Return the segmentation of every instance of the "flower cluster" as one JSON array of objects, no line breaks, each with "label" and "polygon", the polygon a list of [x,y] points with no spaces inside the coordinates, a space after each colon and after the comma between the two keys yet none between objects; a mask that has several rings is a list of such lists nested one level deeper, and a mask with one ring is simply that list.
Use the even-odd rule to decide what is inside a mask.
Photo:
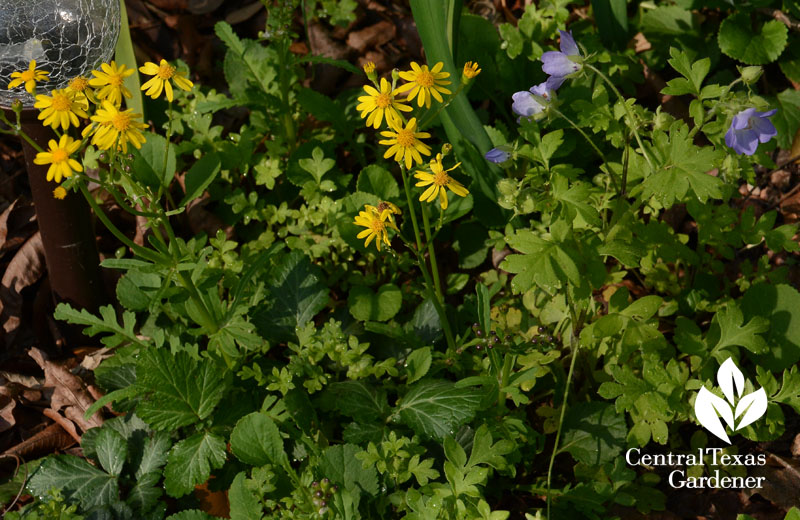
[{"label": "flower cluster", "polygon": [[[406,117],[415,107],[430,109],[434,100],[444,106],[481,72],[478,64],[470,61],[464,65],[459,87],[454,93],[447,87],[451,84],[449,72],[444,71],[444,65],[441,61],[430,68],[425,64],[411,63],[411,70],[394,72],[390,81],[386,78],[379,78],[374,63],[368,62],[363,67],[364,73],[372,84],[363,86],[365,94],[357,98],[360,103],[356,107],[367,126],[379,130],[382,138],[378,143],[388,147],[383,154],[384,159],[393,158],[406,170],[411,170],[413,165],[424,165],[423,156],[431,156],[431,148],[424,140],[431,138],[431,134],[422,130],[419,119],[413,116]],[[441,209],[446,210],[448,206],[447,190],[465,198],[469,192],[464,186],[447,173],[460,166],[460,162],[445,170],[440,152],[424,169],[417,170],[414,176],[418,181],[415,186],[425,188],[419,197],[420,201],[433,202],[438,198]],[[383,245],[390,246],[388,229],[399,231],[394,221],[394,215],[400,215],[400,208],[389,202],[383,202],[377,207],[368,205],[355,217],[354,224],[366,228],[357,235],[359,239],[364,238],[366,247],[374,240],[379,251]],[[398,79],[407,81],[402,86],[397,85]],[[433,118],[427,117],[426,123]],[[451,96],[447,100],[442,96]]]},{"label": "flower cluster", "polygon": [[[38,119],[57,132],[58,140],[49,140],[47,150],[38,153],[34,160],[35,164],[48,165],[47,180],[59,183],[77,172],[82,172],[84,167],[72,156],[77,155],[82,146],[89,143],[101,149],[127,152],[129,144],[139,149],[145,141],[143,131],[148,127],[141,120],[142,116],[131,109],[123,108],[123,101],[133,96],[123,82],[136,71],[114,61],[101,64],[98,70],[93,70],[90,78],[81,76],[71,79],[66,88],[54,90],[48,94],[36,94],[36,83],[49,79],[49,72],[36,68],[36,60],[31,60],[28,70],[12,73],[8,88],[12,89],[23,86],[27,92],[35,96],[34,108],[39,109]],[[149,96],[155,99],[163,92],[170,103],[174,97],[171,82],[186,92],[194,85],[179,71],[162,59],[159,65],[149,62],[138,69],[142,74],[154,76],[140,87]],[[88,121],[82,131],[80,140],[69,135],[70,127],[78,128]],[[54,192],[54,198],[63,199],[67,192],[60,185]]]}]

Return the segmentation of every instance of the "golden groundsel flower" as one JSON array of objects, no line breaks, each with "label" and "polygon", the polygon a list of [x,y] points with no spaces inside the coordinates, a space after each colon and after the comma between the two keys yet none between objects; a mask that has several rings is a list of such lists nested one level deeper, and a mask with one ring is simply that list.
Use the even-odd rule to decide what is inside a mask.
[{"label": "golden groundsel flower", "polygon": [[431,155],[430,147],[418,139],[431,137],[431,134],[426,132],[416,132],[416,127],[417,123],[416,118],[412,118],[403,129],[401,121],[390,121],[389,124],[392,129],[391,131],[384,131],[380,134],[388,139],[380,140],[379,144],[391,146],[384,154],[384,158],[388,158],[393,155],[396,162],[404,162],[407,169],[411,169],[412,160],[419,164],[423,162],[421,155]]},{"label": "golden groundsel flower", "polygon": [[25,89],[29,94],[33,94],[37,82],[47,80],[49,76],[49,72],[36,69],[36,61],[32,59],[29,63],[29,69],[21,72],[12,72],[10,76],[12,78],[7,87],[9,90],[17,87],[24,83]]},{"label": "golden groundsel flower", "polygon": [[416,171],[415,178],[420,179],[416,184],[417,187],[429,186],[422,194],[419,199],[421,201],[433,202],[438,195],[443,210],[448,208],[448,199],[446,190],[449,189],[458,196],[465,197],[469,192],[465,187],[446,173],[460,166],[460,162],[449,169],[445,170],[442,164],[442,154],[437,154],[436,158],[430,161],[430,166],[432,173],[421,171]]},{"label": "golden groundsel flower", "polygon": [[477,62],[469,61],[465,63],[463,70],[463,76],[468,79],[472,79],[476,77],[481,71]]},{"label": "golden groundsel flower", "polygon": [[55,199],[62,200],[66,197],[67,193],[66,189],[61,186],[57,186],[53,191],[53,196]]},{"label": "golden groundsel flower", "polygon": [[93,90],[89,85],[89,79],[83,76],[77,76],[71,80],[66,89],[66,90],[75,92],[77,95],[78,102],[85,102],[85,109],[88,109],[88,102],[97,103]]},{"label": "golden groundsel flower", "polygon": [[361,103],[355,108],[361,112],[361,117],[366,119],[367,126],[373,126],[376,130],[380,127],[385,115],[387,124],[391,125],[392,122],[402,120],[398,111],[402,111],[407,112],[412,110],[411,107],[396,100],[395,97],[397,90],[392,90],[389,82],[384,77],[380,81],[380,91],[369,85],[364,85],[364,89],[367,95],[357,98]]},{"label": "golden groundsel flower", "polygon": [[[80,148],[81,142],[67,135],[62,135],[58,142],[52,139],[48,143],[48,151],[38,153],[34,159],[34,163],[40,165],[50,164],[47,174],[47,181],[55,180],[59,184],[63,178],[71,177],[74,172],[79,172],[83,171],[82,165],[70,157],[74,153]],[[54,191],[54,197],[59,198],[55,192]]]},{"label": "golden groundsel flower", "polygon": [[155,76],[141,86],[141,90],[146,91],[145,94],[155,99],[164,91],[169,102],[173,102],[173,89],[170,80],[178,87],[185,91],[189,91],[193,88],[193,83],[185,77],[185,73],[170,65],[166,60],[162,59],[158,65],[152,62],[146,62],[139,70],[142,74]]},{"label": "golden groundsel flower", "polygon": [[121,111],[109,101],[104,101],[101,108],[97,109],[96,114],[90,119],[99,125],[93,127],[94,136],[92,140],[93,144],[104,150],[109,149],[117,142],[117,149],[121,149],[126,154],[128,142],[138,149],[146,141],[141,131],[147,128],[145,124],[136,120],[142,115],[134,113],[132,109]]},{"label": "golden groundsel flower", "polygon": [[52,96],[42,95],[37,95],[34,107],[40,110],[38,119],[43,120],[43,126],[50,126],[55,130],[60,126],[62,130],[67,130],[70,125],[78,127],[80,123],[78,117],[85,118],[89,118],[86,110],[89,106],[85,104],[85,95],[82,101],[78,99],[78,93],[67,89],[57,89],[52,92]]},{"label": "golden groundsel flower", "polygon": [[431,96],[441,103],[443,99],[440,93],[449,95],[452,92],[443,86],[452,83],[444,79],[451,75],[447,72],[441,72],[443,66],[442,62],[437,63],[433,68],[429,70],[427,65],[420,65],[413,61],[411,64],[412,71],[403,71],[399,73],[400,77],[409,82],[397,89],[397,92],[411,91],[408,96],[408,102],[417,97],[419,107],[425,105],[428,109],[431,105]]},{"label": "golden groundsel flower", "polygon": [[354,224],[365,227],[357,236],[358,239],[366,238],[365,247],[368,247],[371,241],[375,238],[376,248],[381,251],[381,241],[388,247],[390,247],[390,242],[388,238],[388,227],[397,230],[396,224],[389,217],[393,212],[392,208],[387,207],[386,209],[380,210],[374,206],[369,205],[365,205],[365,210],[360,211],[358,216],[355,217]]},{"label": "golden groundsel flower", "polygon": [[101,71],[93,70],[92,73],[95,77],[89,80],[89,85],[99,89],[96,93],[97,97],[102,100],[106,100],[117,106],[121,105],[123,96],[127,98],[131,98],[132,94],[123,84],[125,78],[133,74],[134,70],[126,67],[124,64],[118,67],[114,60],[109,64],[105,63],[101,64]]}]

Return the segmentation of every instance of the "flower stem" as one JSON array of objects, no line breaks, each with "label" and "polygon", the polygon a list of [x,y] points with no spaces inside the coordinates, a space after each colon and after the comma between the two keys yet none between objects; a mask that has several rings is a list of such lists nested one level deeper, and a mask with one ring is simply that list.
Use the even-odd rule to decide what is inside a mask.
[{"label": "flower stem", "polygon": [[437,297],[433,290],[433,282],[425,264],[422,252],[418,250],[417,255],[417,263],[425,279],[426,285],[426,291],[435,308],[441,324],[449,350],[453,351],[457,348],[454,339],[444,307]]},{"label": "flower stem", "polygon": [[422,251],[422,247],[421,238],[415,212],[413,200],[411,194],[408,176],[404,165],[400,164],[401,173],[403,181],[409,211],[411,218],[415,236],[417,249],[418,253]]},{"label": "flower stem", "polygon": [[624,97],[609,78],[603,74],[600,70],[589,64],[585,63],[584,65],[595,73],[608,84],[611,89],[622,103],[624,109],[629,119],[629,125],[635,137],[644,157],[651,170],[655,169],[640,137],[635,122],[636,120],[634,115],[627,103]]},{"label": "flower stem", "polygon": [[435,293],[440,302],[443,303],[443,297],[439,275],[435,249],[431,234],[427,206],[424,202],[422,205],[422,215],[424,228],[431,266]]}]

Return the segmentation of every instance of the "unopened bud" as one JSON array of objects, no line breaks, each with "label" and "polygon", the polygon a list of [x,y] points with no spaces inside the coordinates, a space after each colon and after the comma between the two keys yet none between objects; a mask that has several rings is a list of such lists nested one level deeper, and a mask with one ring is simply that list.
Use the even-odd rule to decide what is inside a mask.
[{"label": "unopened bud", "polygon": [[449,143],[445,143],[442,147],[441,151],[443,156],[447,156],[448,154],[452,152],[453,146]]},{"label": "unopened bud", "polygon": [[742,79],[745,84],[752,84],[756,82],[761,76],[763,72],[762,67],[758,66],[748,66],[740,68],[739,69]]}]

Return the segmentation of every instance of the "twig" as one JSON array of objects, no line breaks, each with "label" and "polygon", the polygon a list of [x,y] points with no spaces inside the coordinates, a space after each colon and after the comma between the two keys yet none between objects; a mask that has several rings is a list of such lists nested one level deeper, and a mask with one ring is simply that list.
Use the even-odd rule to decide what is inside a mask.
[{"label": "twig", "polygon": [[800,31],[800,21],[794,19],[789,16],[785,13],[778,9],[764,8],[758,8],[757,12],[768,15],[784,24],[790,29],[794,31]]}]

